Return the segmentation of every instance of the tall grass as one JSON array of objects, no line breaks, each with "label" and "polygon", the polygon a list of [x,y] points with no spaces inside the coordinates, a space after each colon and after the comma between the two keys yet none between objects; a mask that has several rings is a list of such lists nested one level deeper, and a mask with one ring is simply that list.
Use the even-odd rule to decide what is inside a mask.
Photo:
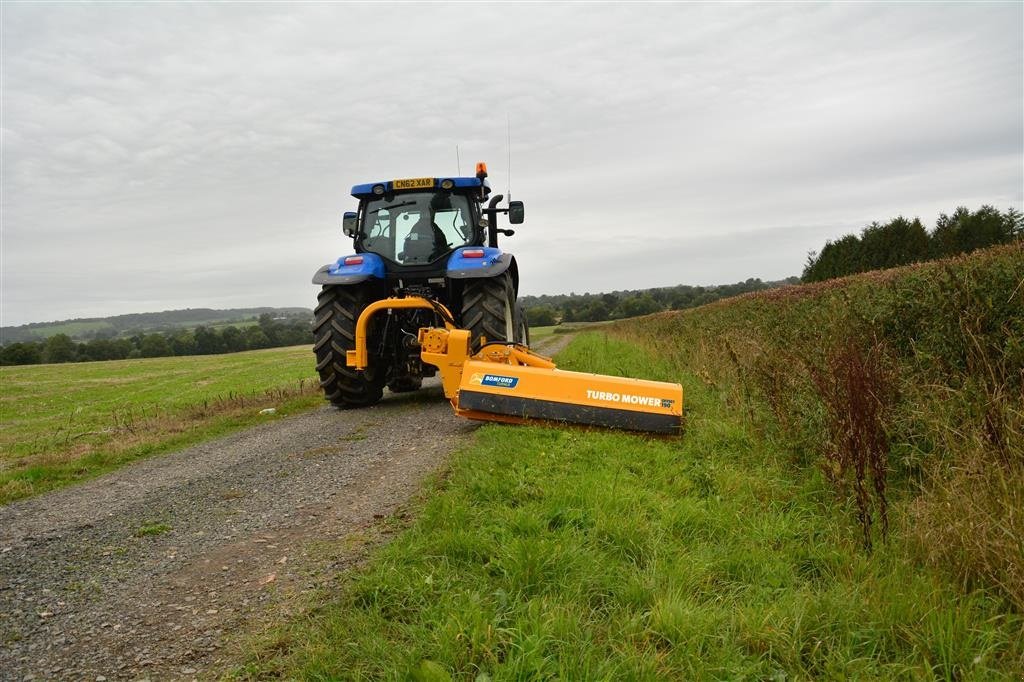
[{"label": "tall grass", "polygon": [[787,447],[796,466],[817,465],[844,498],[853,500],[866,547],[887,534],[887,486],[895,482],[915,498],[903,520],[905,532],[915,538],[922,556],[954,573],[966,585],[996,585],[1024,611],[1024,299],[1024,247],[1019,243],[949,260],[870,273],[817,284],[759,292],[693,310],[663,314],[610,328],[610,333],[645,346],[721,390],[727,403],[748,415],[765,436]]},{"label": "tall grass", "polygon": [[877,517],[883,538],[888,532],[888,502],[886,496],[888,465],[888,442],[884,421],[893,401],[893,377],[884,359],[884,347],[879,343],[866,350],[852,337],[829,349],[824,358],[824,366],[810,365],[809,370],[813,386],[824,407],[827,443],[821,454],[828,465],[824,469],[832,482],[842,487],[849,483],[854,492],[858,520],[863,532],[864,544],[869,550],[872,546],[872,531]]}]

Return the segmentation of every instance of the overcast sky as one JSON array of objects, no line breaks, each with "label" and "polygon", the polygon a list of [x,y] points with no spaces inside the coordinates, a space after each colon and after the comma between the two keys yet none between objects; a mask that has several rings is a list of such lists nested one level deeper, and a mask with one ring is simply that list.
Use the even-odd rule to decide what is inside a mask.
[{"label": "overcast sky", "polygon": [[341,212],[354,209],[351,185],[396,177],[456,174],[456,144],[467,176],[476,160],[488,161],[493,187],[503,192],[507,183],[506,117],[511,121],[511,194],[526,203],[527,221],[502,246],[518,256],[525,294],[560,293],[781,278],[799,273],[808,251],[837,236],[898,214],[920,217],[928,225],[958,205],[1023,208],[1024,194],[1024,17],[1021,4],[449,4],[4,4],[2,8],[2,324],[192,307],[311,306],[316,296],[309,279],[319,266],[352,251],[340,228]]}]

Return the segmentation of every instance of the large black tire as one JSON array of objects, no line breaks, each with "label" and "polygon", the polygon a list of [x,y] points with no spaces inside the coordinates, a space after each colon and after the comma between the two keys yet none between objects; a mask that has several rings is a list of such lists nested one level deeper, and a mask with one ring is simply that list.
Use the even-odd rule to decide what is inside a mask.
[{"label": "large black tire", "polygon": [[355,348],[355,328],[359,315],[367,305],[377,298],[377,293],[370,284],[343,286],[324,286],[318,297],[314,323],[314,351],[317,361],[316,366],[325,398],[339,408],[365,407],[376,403],[382,398],[385,368],[371,366],[360,372],[346,365],[346,352]]},{"label": "large black tire", "polygon": [[471,332],[471,348],[475,352],[482,346],[484,337],[489,342],[499,342],[514,341],[516,335],[514,294],[511,280],[507,273],[493,278],[468,280],[463,291],[461,326]]}]

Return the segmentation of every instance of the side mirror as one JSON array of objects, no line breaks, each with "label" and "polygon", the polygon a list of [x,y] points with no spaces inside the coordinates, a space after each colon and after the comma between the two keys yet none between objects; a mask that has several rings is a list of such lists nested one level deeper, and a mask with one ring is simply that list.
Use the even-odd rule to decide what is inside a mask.
[{"label": "side mirror", "polygon": [[510,201],[508,209],[508,219],[511,224],[522,224],[524,221],[524,206],[522,201]]},{"label": "side mirror", "polygon": [[349,237],[355,237],[357,230],[357,212],[345,212],[343,216],[343,233]]}]

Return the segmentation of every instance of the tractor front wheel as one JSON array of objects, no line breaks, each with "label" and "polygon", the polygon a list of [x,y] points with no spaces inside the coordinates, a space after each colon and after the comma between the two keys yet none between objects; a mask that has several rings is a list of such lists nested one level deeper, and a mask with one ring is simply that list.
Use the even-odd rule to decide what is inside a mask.
[{"label": "tractor front wheel", "polygon": [[[378,298],[377,293],[369,283],[345,286],[324,286],[318,297],[313,329],[316,366],[325,398],[338,408],[353,408],[369,406],[378,402],[382,397],[385,371],[383,367],[371,365],[364,370],[357,370],[346,365],[346,351],[355,349],[355,332],[357,319],[367,305]],[[367,338],[372,338],[373,326],[372,320]]]}]

